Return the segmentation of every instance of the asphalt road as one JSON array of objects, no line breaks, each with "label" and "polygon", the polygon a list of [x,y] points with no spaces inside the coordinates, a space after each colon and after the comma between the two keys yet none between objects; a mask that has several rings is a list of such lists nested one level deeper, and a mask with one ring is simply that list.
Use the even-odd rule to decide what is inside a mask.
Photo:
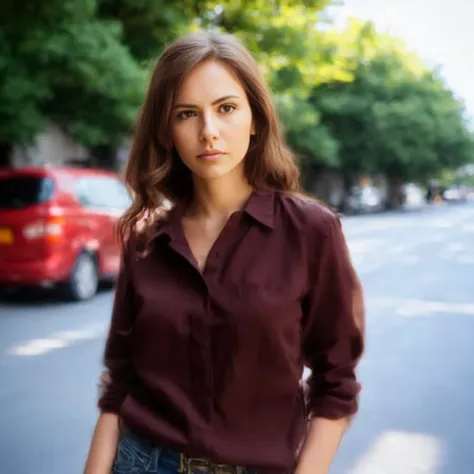
[{"label": "asphalt road", "polygon": [[[365,286],[368,311],[367,331],[368,339],[367,353],[360,367],[360,377],[364,386],[360,412],[341,446],[332,474],[474,474],[474,205],[466,204],[384,215],[346,218],[344,224],[353,257]],[[95,408],[100,359],[110,312],[112,294],[110,290],[83,304],[64,304],[45,297],[27,301],[0,302],[0,474],[80,474],[97,414]]]}]

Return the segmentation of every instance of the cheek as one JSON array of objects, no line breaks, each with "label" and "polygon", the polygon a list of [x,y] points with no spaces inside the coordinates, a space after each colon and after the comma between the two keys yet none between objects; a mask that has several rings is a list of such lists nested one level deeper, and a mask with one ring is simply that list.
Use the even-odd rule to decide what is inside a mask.
[{"label": "cheek", "polygon": [[228,135],[233,142],[233,143],[237,145],[241,144],[243,146],[249,142],[252,129],[252,123],[247,119],[243,119],[235,122],[228,128]]},{"label": "cheek", "polygon": [[232,120],[225,124],[222,129],[223,130],[221,134],[227,143],[232,145],[234,147],[242,148],[248,145],[252,129],[252,123],[247,116],[241,117],[232,117]]},{"label": "cheek", "polygon": [[232,116],[231,124],[235,129],[236,133],[243,134],[250,134],[252,127],[252,114],[248,111],[242,111]]},{"label": "cheek", "polygon": [[173,144],[177,150],[181,157],[187,155],[193,151],[196,145],[197,137],[197,133],[194,129],[190,124],[186,124],[186,126],[181,126],[177,127],[172,131],[171,136]]}]

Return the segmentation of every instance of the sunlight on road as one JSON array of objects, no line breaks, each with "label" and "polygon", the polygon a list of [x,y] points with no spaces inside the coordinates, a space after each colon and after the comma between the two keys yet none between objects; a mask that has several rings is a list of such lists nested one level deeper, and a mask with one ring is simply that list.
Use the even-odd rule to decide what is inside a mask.
[{"label": "sunlight on road", "polygon": [[45,338],[41,338],[28,340],[18,345],[12,347],[8,352],[9,355],[24,356],[37,356],[59,349],[65,348],[74,344],[80,341],[95,339],[103,335],[105,329],[103,325],[94,325],[83,329],[57,332]]},{"label": "sunlight on road", "polygon": [[349,474],[436,474],[439,465],[442,457],[442,446],[441,442],[438,438],[424,434],[401,432],[384,432],[379,436],[375,442],[364,455],[360,458],[355,467]]}]

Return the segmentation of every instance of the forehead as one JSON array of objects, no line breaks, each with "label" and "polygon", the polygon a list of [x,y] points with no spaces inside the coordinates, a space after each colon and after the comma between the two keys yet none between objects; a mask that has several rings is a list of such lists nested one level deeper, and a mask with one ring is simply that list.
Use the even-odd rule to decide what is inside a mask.
[{"label": "forehead", "polygon": [[215,60],[206,60],[198,65],[186,76],[181,84],[178,88],[175,97],[175,101],[184,99],[188,102],[203,102],[212,101],[217,98],[229,95],[237,95],[245,97],[246,93],[238,77],[231,67],[222,62]]}]

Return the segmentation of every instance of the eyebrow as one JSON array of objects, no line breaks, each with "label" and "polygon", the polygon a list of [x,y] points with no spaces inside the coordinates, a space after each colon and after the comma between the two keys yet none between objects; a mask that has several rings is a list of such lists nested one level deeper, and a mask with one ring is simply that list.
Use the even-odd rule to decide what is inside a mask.
[{"label": "eyebrow", "polygon": [[[217,99],[212,102],[212,105],[217,105],[217,104],[222,102],[233,98],[235,99],[239,99],[240,97],[236,95],[228,95]],[[173,109],[179,108],[183,108],[196,109],[199,107],[193,104],[188,104],[180,103],[173,106]]]}]

